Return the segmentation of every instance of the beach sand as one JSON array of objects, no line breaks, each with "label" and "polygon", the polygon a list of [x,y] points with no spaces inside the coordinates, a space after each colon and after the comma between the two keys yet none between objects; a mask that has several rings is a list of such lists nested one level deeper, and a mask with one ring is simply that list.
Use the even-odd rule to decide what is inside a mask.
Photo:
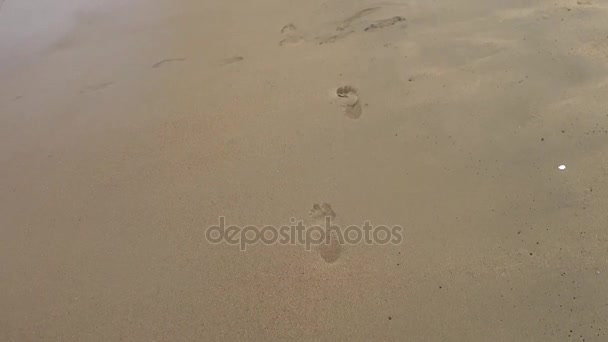
[{"label": "beach sand", "polygon": [[[608,0],[575,1],[471,0],[370,0],[146,1],[4,0],[0,12],[0,341],[607,341],[608,324],[608,144]],[[301,245],[253,245],[243,252],[235,245],[208,243],[205,230],[222,216],[232,225],[282,225],[294,218],[310,222],[309,210],[321,202],[329,204],[339,225],[383,224],[404,226],[402,243],[395,245],[333,245],[308,251]]]}]

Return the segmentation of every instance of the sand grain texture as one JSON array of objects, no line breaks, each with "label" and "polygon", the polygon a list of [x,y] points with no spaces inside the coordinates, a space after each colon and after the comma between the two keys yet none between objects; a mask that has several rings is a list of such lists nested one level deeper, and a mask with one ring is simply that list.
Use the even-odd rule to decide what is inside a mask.
[{"label": "sand grain texture", "polygon": [[[608,204],[608,100],[608,1],[500,1],[242,0],[6,1],[0,1],[0,341],[582,341],[607,341],[608,239],[606,211]],[[205,229],[224,215],[231,224],[287,224],[291,218],[307,219],[311,204],[328,202],[342,226],[368,221],[405,226],[404,242],[397,246],[333,245],[308,252],[301,246],[254,246],[241,253],[237,247],[205,242]],[[340,96],[337,90],[345,85],[357,90]]]}]

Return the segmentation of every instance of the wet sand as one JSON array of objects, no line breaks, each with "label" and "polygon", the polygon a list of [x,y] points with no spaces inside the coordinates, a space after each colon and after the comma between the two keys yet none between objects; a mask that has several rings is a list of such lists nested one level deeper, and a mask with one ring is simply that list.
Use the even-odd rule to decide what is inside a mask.
[{"label": "wet sand", "polygon": [[[606,341],[608,329],[608,218],[608,110],[608,1],[437,0],[373,1],[369,0],[155,1],[5,1],[0,12],[0,341]],[[292,217],[306,218],[314,203],[328,202],[342,226],[367,221],[405,226],[404,240],[399,246],[344,246],[327,263],[322,250],[305,251],[301,246],[253,246],[245,252],[224,244],[213,245],[205,241],[205,229],[224,215],[231,224],[287,224]]]}]

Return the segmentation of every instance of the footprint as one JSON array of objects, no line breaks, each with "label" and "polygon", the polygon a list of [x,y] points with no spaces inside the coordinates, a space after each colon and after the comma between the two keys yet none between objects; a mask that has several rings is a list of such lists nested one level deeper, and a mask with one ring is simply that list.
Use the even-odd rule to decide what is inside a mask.
[{"label": "footprint", "polygon": [[361,117],[362,113],[362,109],[361,104],[359,98],[358,91],[353,87],[349,85],[344,86],[340,87],[336,90],[336,95],[339,97],[341,104],[344,108],[344,112],[346,116],[352,119],[357,119]]},{"label": "footprint", "polygon": [[324,224],[326,217],[331,217],[329,218],[334,219],[336,215],[332,208],[330,204],[325,203],[319,204],[315,203],[309,213],[311,220],[315,223],[319,223]]},{"label": "footprint", "polygon": [[[319,256],[327,263],[334,263],[339,259],[342,251],[342,245],[336,233],[329,230],[329,227],[326,227],[326,234],[331,234],[330,236],[329,243],[322,243],[318,248]],[[322,203],[321,205],[315,203],[309,213],[311,220],[311,224],[314,225],[325,226],[325,221],[327,217],[333,219],[337,216],[330,205],[326,203]]]},{"label": "footprint", "polygon": [[365,27],[365,31],[372,31],[378,29],[386,28],[387,27],[392,26],[400,22],[407,20],[403,17],[399,16],[394,17],[377,21],[366,28]]},{"label": "footprint", "polygon": [[296,26],[292,23],[290,23],[286,25],[281,29],[281,33],[283,33],[295,31],[297,30]]},{"label": "footprint", "polygon": [[316,37],[316,41],[317,41],[319,45],[328,44],[334,43],[345,38],[350,35],[356,32],[357,28],[350,28],[360,19],[380,9],[382,7],[374,7],[372,8],[367,8],[359,11],[347,18],[339,22],[335,30],[337,33],[333,32],[329,34]]},{"label": "footprint", "polygon": [[80,90],[80,93],[83,94],[85,93],[97,91],[105,88],[110,86],[115,83],[113,82],[102,82],[104,83],[100,83],[92,85],[87,86]]},{"label": "footprint", "polygon": [[167,63],[178,62],[182,62],[186,60],[186,58],[171,58],[169,59],[165,59],[158,62],[153,65],[152,64],[152,68],[157,68],[162,66]]},{"label": "footprint", "polygon": [[374,8],[369,8],[361,10],[352,15],[341,22],[335,30],[342,31],[349,27],[355,21],[380,9],[382,7],[372,7]]},{"label": "footprint", "polygon": [[405,18],[398,16],[391,18],[377,21],[363,30],[364,24],[363,18],[381,9],[383,7],[372,7],[361,10],[346,18],[340,21],[332,23],[330,27],[320,29],[318,33],[311,35],[306,38],[292,22],[286,25],[280,30],[284,37],[279,43],[280,46],[291,44],[296,44],[304,40],[308,41],[315,42],[319,45],[329,44],[337,42],[355,33],[382,28],[394,25],[399,22],[405,20]]},{"label": "footprint", "polygon": [[279,46],[296,44],[302,41],[303,37],[299,32],[297,28],[293,23],[289,23],[282,28],[280,32],[282,33],[285,38],[283,39],[279,42]]},{"label": "footprint", "polygon": [[227,58],[222,60],[221,65],[222,63],[222,66],[236,63],[240,62],[244,60],[244,57],[240,56],[235,56],[233,57]]},{"label": "footprint", "polygon": [[342,39],[348,36],[353,33],[355,32],[351,30],[352,31],[344,31],[337,34],[332,35],[325,37],[317,37],[316,40],[317,40],[319,45],[328,44],[330,44]]},{"label": "footprint", "polygon": [[332,232],[331,235],[329,244],[322,244],[319,248],[319,254],[322,259],[327,263],[335,263],[340,257],[342,251],[342,247],[336,234]]}]

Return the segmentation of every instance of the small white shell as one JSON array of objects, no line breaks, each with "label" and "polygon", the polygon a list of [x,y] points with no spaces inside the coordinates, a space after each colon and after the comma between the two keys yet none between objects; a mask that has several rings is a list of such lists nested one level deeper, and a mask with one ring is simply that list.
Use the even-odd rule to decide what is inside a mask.
[{"label": "small white shell", "polygon": [[558,168],[561,172],[562,171],[566,170],[566,166],[562,164],[563,165],[559,165]]}]

